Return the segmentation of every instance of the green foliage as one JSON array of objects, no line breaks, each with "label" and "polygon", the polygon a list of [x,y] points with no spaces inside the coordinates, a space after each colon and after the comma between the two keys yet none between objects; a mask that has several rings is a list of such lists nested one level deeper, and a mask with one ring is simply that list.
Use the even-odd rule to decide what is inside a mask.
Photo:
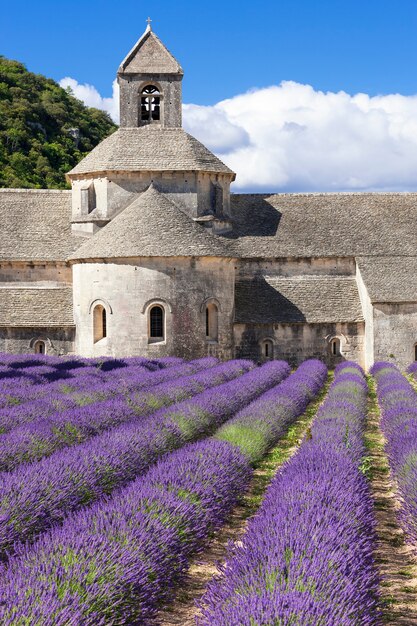
[{"label": "green foliage", "polygon": [[66,90],[62,88],[54,81],[28,71],[23,64],[6,58],[0,55],[0,187],[19,188],[68,188],[64,175],[103,139],[117,128],[107,113],[86,106],[73,96],[70,89]]}]

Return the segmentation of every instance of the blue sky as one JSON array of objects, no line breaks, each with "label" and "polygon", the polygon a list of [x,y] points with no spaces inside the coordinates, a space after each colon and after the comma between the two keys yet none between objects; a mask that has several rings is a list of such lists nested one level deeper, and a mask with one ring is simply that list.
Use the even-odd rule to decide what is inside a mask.
[{"label": "blue sky", "polygon": [[267,86],[287,79],[312,85],[315,89],[337,91],[342,89],[350,93],[362,91],[371,95],[398,92],[405,94],[417,93],[417,2],[413,0],[268,0],[261,2],[212,0],[208,2],[161,0],[155,3],[127,0],[116,2],[107,0],[37,1],[4,2],[1,12],[0,35],[0,53],[22,61],[31,69],[58,80],[64,76],[73,76],[78,82],[94,84],[103,96],[111,94],[111,84],[120,61],[146,27],[145,19],[151,14],[154,29],[182,64],[186,72],[184,83],[184,101],[209,105],[252,88]]},{"label": "blue sky", "polygon": [[153,21],[153,29],[184,67],[184,127],[212,150],[238,174],[234,190],[259,191],[312,191],[417,190],[417,0],[288,0],[191,2],[183,0],[161,0],[155,3],[127,0],[118,3],[110,0],[22,1],[2,5],[0,28],[0,53],[24,62],[30,70],[54,78],[87,104],[105,109],[118,121],[118,93],[114,80],[119,63],[144,31],[149,13]]}]

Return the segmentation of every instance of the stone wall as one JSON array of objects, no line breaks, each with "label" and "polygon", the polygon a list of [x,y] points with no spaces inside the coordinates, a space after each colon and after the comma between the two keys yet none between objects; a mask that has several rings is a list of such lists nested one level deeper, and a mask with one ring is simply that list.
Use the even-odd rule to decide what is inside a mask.
[{"label": "stone wall", "polygon": [[[110,263],[76,263],[73,267],[74,291],[74,316],[77,328],[76,352],[84,356],[118,356],[141,355],[153,358],[172,355],[190,359],[212,354],[228,360],[233,354],[234,260],[207,258],[144,258]],[[158,303],[165,309],[166,319],[165,341],[151,343],[148,338],[149,307]],[[205,334],[205,302],[215,301],[219,306],[218,321],[218,342],[207,340]],[[101,303],[107,311],[107,337],[93,343],[93,308]]]},{"label": "stone wall", "polygon": [[[72,181],[73,232],[84,231],[93,235],[95,229],[85,230],[85,224],[90,219],[92,223],[100,222],[100,218],[107,220],[111,219],[132,203],[137,196],[147,190],[150,185],[154,184],[157,189],[192,218],[210,212],[229,215],[230,209],[230,176],[216,173],[167,171],[163,172],[128,172],[110,173],[97,177],[81,177]],[[94,193],[90,193],[90,197],[94,198],[94,203],[86,208],[83,203],[83,193],[90,187],[94,187]]]},{"label": "stone wall", "polygon": [[364,358],[364,364],[367,371],[373,365],[374,361],[374,316],[373,307],[368,292],[361,275],[359,267],[357,267],[356,277],[357,279],[358,290],[362,306],[363,313],[365,320]]},{"label": "stone wall", "polygon": [[59,263],[53,263],[9,262],[0,262],[0,283],[26,283],[30,284],[39,283],[40,287],[44,282],[46,287],[48,283],[70,285],[72,282],[72,271],[70,266],[63,262]]},{"label": "stone wall", "polygon": [[182,75],[150,74],[125,74],[127,75],[118,74],[118,80],[120,91],[120,127],[137,127],[145,124],[140,119],[140,100],[142,89],[148,85],[154,85],[160,90],[161,96],[161,118],[159,122],[152,123],[159,123],[165,127],[182,127],[182,84],[181,86]]},{"label": "stone wall", "polygon": [[[262,350],[262,345],[265,340],[273,340],[273,358],[287,360],[292,366],[296,366],[308,358],[315,358],[323,360],[330,368],[345,360],[352,360],[364,366],[364,322],[356,323],[312,324],[286,324],[282,323],[274,324],[234,324],[235,357],[240,358],[250,358],[260,361],[265,360]],[[331,340],[335,337],[339,337],[341,342],[341,356],[333,356],[331,352]]]},{"label": "stone wall", "polygon": [[382,304],[374,303],[373,308],[374,342],[374,361],[383,360],[393,361],[402,369],[406,369],[415,359],[415,346],[417,342],[417,303]]},{"label": "stone wall", "polygon": [[34,353],[34,343],[39,340],[45,341],[46,350],[46,354],[55,355],[74,354],[75,328],[58,328],[54,327],[36,328],[21,328],[0,328],[0,352],[5,352],[19,354]]}]

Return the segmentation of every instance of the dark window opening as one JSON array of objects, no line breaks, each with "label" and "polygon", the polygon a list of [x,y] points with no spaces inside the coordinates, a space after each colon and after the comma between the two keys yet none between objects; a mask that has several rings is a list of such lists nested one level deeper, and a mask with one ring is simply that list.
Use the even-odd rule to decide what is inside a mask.
[{"label": "dark window opening", "polygon": [[417,344],[415,344],[414,349],[414,360],[417,361]]},{"label": "dark window opening", "polygon": [[164,312],[161,306],[154,306],[150,312],[150,339],[164,339]]},{"label": "dark window opening", "polygon": [[269,359],[273,359],[274,354],[273,356],[274,348],[273,343],[271,340],[267,340],[263,342],[263,354],[264,358]]},{"label": "dark window opening", "polygon": [[341,352],[340,351],[340,340],[336,338],[337,339],[333,339],[331,343],[331,352],[333,356],[340,356]]},{"label": "dark window opening", "polygon": [[211,303],[206,306],[206,315],[205,319],[206,331],[206,339],[213,341],[218,341],[218,309],[216,305]]},{"label": "dark window opening", "polygon": [[158,89],[155,86],[149,85],[142,90],[141,95],[141,120],[150,122],[153,121],[159,121],[160,119],[161,97]]},{"label": "dark window opening", "polygon": [[46,352],[46,346],[44,341],[37,341],[34,346],[34,350],[35,354],[45,354]]},{"label": "dark window opening", "polygon": [[102,315],[102,331],[103,337],[106,337],[107,335],[107,325],[106,314],[106,310],[107,309],[103,308]]}]

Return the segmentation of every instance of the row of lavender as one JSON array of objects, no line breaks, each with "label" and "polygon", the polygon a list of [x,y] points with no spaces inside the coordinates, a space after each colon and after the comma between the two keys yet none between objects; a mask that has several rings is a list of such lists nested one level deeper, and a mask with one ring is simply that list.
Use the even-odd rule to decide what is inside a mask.
[{"label": "row of lavender", "polygon": [[[371,371],[377,383],[377,395],[381,410],[381,426],[387,442],[386,449],[390,465],[401,499],[401,507],[399,511],[399,522],[413,543],[417,546],[417,394],[413,387],[394,364],[386,362],[375,363]],[[417,366],[409,368],[410,373],[417,375]]]},{"label": "row of lavender", "polygon": [[[190,557],[214,529],[219,527],[248,484],[251,474],[249,460],[259,459],[323,386],[327,370],[319,361],[304,363],[293,375],[264,395],[259,395],[286,373],[282,365],[272,363],[244,375],[235,382],[224,385],[184,403],[170,413],[170,418],[188,439],[205,432],[209,426],[217,426],[240,407],[240,412],[212,438],[168,454],[143,476],[139,477],[106,501],[102,501],[68,517],[62,526],[44,533],[33,546],[23,546],[4,568],[0,593],[0,620],[3,625],[61,626],[66,625],[144,624],[153,623],[158,605],[170,598],[174,582],[178,582],[184,574]],[[248,442],[257,440],[256,449]],[[249,400],[258,397],[248,406]]]},{"label": "row of lavender", "polygon": [[16,550],[16,542],[30,540],[54,523],[62,521],[69,513],[98,500],[142,474],[164,454],[206,435],[258,396],[289,375],[290,369],[287,363],[275,360],[259,368],[255,368],[236,378],[243,371],[240,364],[226,363],[231,372],[230,378],[236,379],[213,388],[206,378],[208,389],[188,399],[160,410],[145,418],[137,417],[95,436],[80,444],[59,450],[37,462],[21,465],[12,472],[0,474],[0,556],[5,557],[7,553]]},{"label": "row of lavender", "polygon": [[[69,358],[62,358],[43,355],[20,355],[0,354],[0,394],[5,396],[4,401],[8,401],[8,392],[12,391],[10,401],[13,402],[16,398],[16,388],[28,388],[40,384],[57,382],[62,383],[66,381],[72,383],[73,379],[85,378],[90,380],[90,382],[103,380],[106,376],[110,379],[110,372],[120,374],[122,370],[136,368],[140,370],[154,371],[181,364],[183,360],[174,357],[152,360],[141,357],[133,357],[122,359],[103,358],[99,359],[84,359],[79,357]],[[20,400],[18,392],[16,399]]]},{"label": "row of lavender", "polygon": [[369,625],[378,623],[376,604],[378,581],[372,555],[375,539],[372,499],[367,481],[360,468],[364,452],[363,433],[366,416],[367,387],[363,372],[356,364],[346,363],[336,369],[335,379],[311,429],[297,453],[283,468],[272,482],[260,510],[250,523],[241,545],[232,549],[219,577],[212,582],[202,600],[200,624],[204,626],[242,626],[279,625],[326,626]]},{"label": "row of lavender", "polygon": [[[73,367],[78,362],[62,361],[61,366],[70,367],[69,371],[61,368],[58,373],[65,377],[51,382],[45,375],[34,375],[27,373],[35,369],[31,366],[19,369],[0,367],[0,410],[7,415],[7,409],[10,408],[10,424],[3,420],[0,424],[0,433],[5,432],[15,425],[20,416],[21,424],[29,420],[31,415],[35,417],[62,409],[91,403],[109,397],[114,393],[120,393],[121,388],[131,389],[131,386],[154,384],[168,380],[176,375],[172,373],[178,371],[181,376],[218,363],[217,359],[211,357],[187,363],[172,361],[149,361],[142,359],[140,363],[119,363],[117,368],[109,368],[105,370],[98,366],[87,366]],[[9,376],[5,377],[5,368]],[[30,410],[28,417],[25,413]]]},{"label": "row of lavender", "polygon": [[[14,427],[0,439],[0,471],[11,471],[23,463],[38,460],[66,447],[80,443],[113,427],[138,418],[142,419],[163,407],[193,396],[205,390],[233,379],[255,366],[251,361],[237,360],[215,365],[216,361],[209,358],[193,362],[197,373],[190,375],[190,369],[183,365],[165,370],[170,380],[149,387],[143,385],[143,376],[131,378],[129,387],[118,387],[119,393],[110,392],[110,398],[81,406],[76,405],[65,410],[56,411],[39,418],[35,417],[34,407],[39,408],[39,401],[9,409],[6,414],[9,426],[14,418],[17,422],[23,417],[31,416],[29,423]],[[149,385],[157,374],[145,378]],[[4,422],[5,414],[0,412],[0,422]],[[186,376],[179,376],[184,369],[188,372]],[[42,407],[46,402],[40,401]]]}]

